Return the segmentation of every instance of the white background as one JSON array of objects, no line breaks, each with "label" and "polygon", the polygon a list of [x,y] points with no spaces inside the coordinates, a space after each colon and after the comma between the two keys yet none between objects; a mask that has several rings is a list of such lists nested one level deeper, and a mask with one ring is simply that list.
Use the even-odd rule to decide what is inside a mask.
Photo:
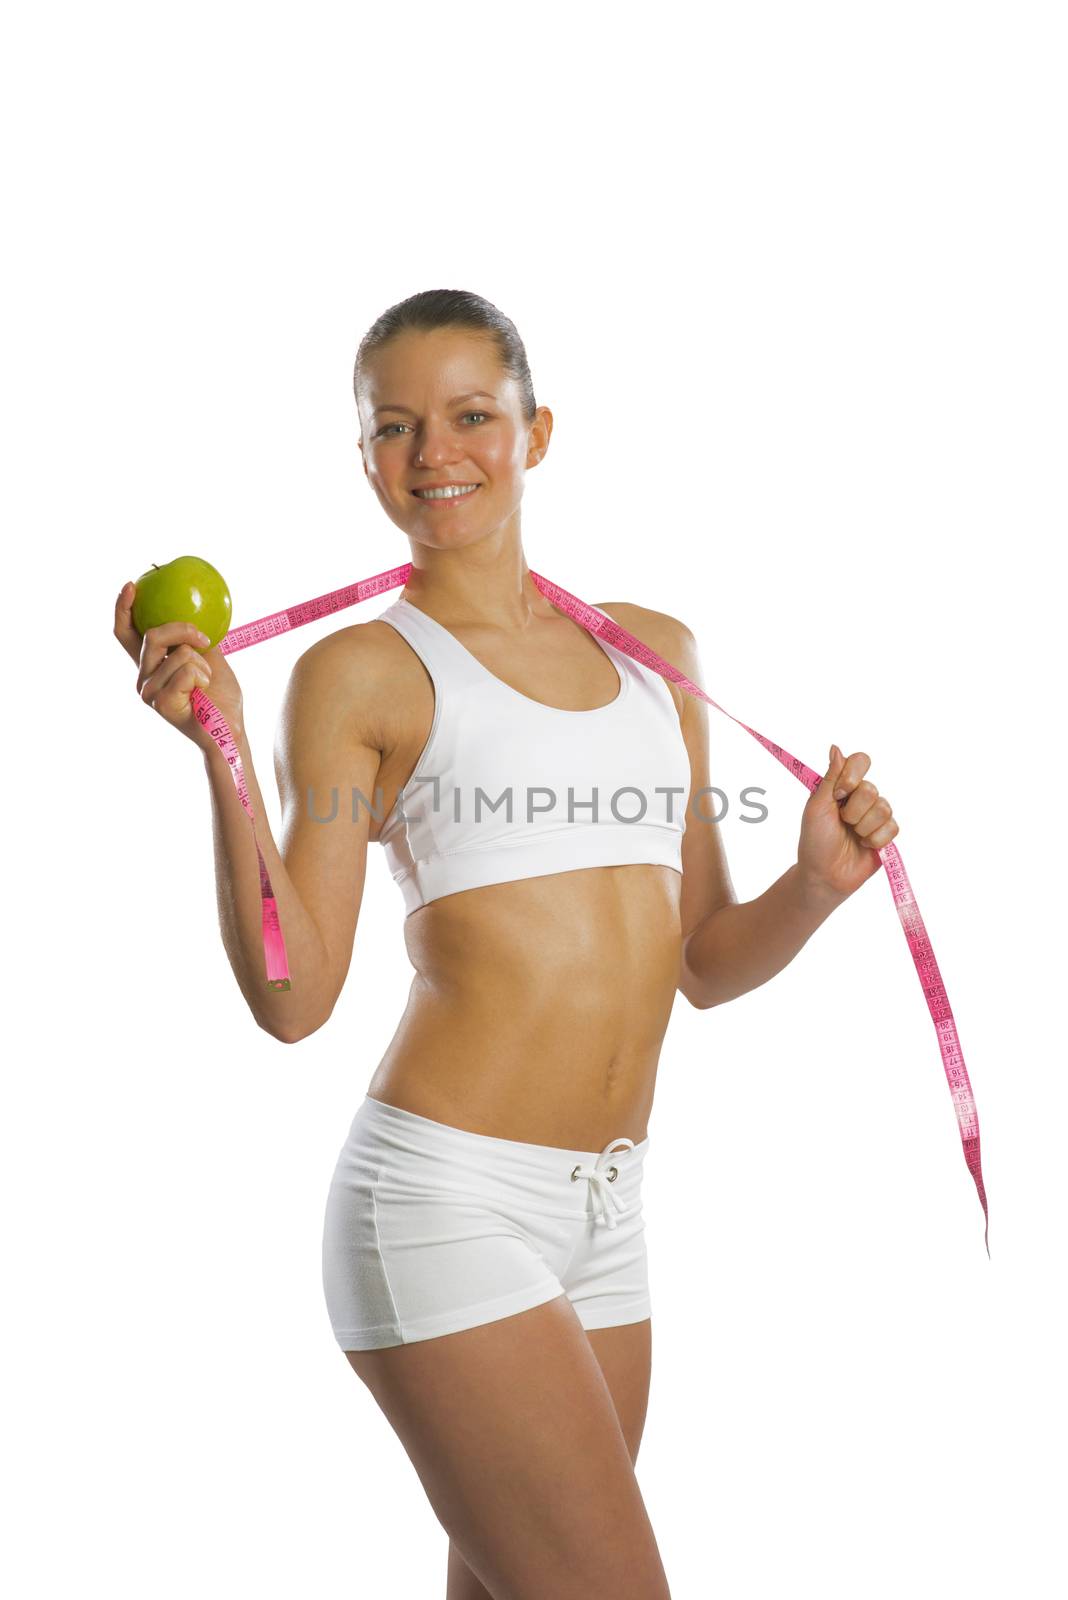
[{"label": "white background", "polygon": [[[1065,59],[1057,6],[926,3],[708,6],[697,16],[644,6],[36,6],[8,22],[1,99],[5,141],[4,434],[12,649],[7,652],[7,934],[3,1148],[6,1587],[25,1598],[105,1588],[110,1596],[444,1595],[446,1538],[398,1441],[334,1343],[320,1285],[320,1224],[333,1161],[408,994],[401,899],[374,849],[353,966],[330,1025],[294,1048],[257,1029],[233,980],[217,929],[208,789],[200,756],[135,696],[135,668],[111,635],[120,584],[181,553],[203,554],[226,574],[241,623],[410,559],[361,473],[350,371],[359,337],[385,307],[423,288],[471,288],[515,319],[556,431],[523,502],[528,563],[589,601],[637,601],[681,617],[699,637],[707,693],[822,773],[829,743],[869,753],[947,986],[978,1105],[991,1213],[990,1260],[930,1019],[883,873],[868,882],[769,985],[703,1014],[679,999],[663,1052],[646,1172],[655,1372],[638,1472],[675,1597],[1053,1596],[1064,1577],[1053,1534],[1064,1505],[1064,1055],[1058,994],[1064,964],[1063,543],[1065,532]],[[738,896],[755,898],[793,861],[805,791],[738,725],[711,711],[713,783],[766,788],[766,825],[722,824]],[[316,636],[384,610],[389,596],[234,658],[272,829],[279,819],[271,752],[287,672]]]}]

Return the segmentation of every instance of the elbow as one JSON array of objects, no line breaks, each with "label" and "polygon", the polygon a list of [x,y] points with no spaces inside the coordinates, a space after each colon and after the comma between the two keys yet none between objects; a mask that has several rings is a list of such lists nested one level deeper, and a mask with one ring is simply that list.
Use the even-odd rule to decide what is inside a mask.
[{"label": "elbow", "polygon": [[702,1011],[712,1008],[717,1003],[708,993],[695,987],[692,982],[680,982],[678,986],[679,991],[693,1008]]},{"label": "elbow", "polygon": [[292,980],[295,987],[283,992],[265,992],[261,989],[257,998],[256,1019],[261,1028],[280,1043],[291,1045],[301,1042],[317,1032],[330,1020],[341,991],[341,986],[309,963],[308,970],[311,975]]},{"label": "elbow", "polygon": [[259,1019],[259,1026],[279,1042],[290,1045],[303,1041],[319,1030],[329,1019],[330,1013],[320,1019],[310,1022],[275,1018],[267,1019]]},{"label": "elbow", "polygon": [[686,955],[685,943],[680,956],[677,989],[694,1009],[706,1010],[716,1003],[707,985],[702,984],[689,965]]},{"label": "elbow", "polygon": [[296,1028],[285,1023],[280,1023],[277,1018],[266,1019],[261,1017],[256,1019],[260,1028],[276,1041],[286,1044],[294,1044],[304,1037],[304,1033]]},{"label": "elbow", "polygon": [[707,1010],[717,1003],[707,986],[701,984],[685,964],[683,964],[677,985],[677,989],[695,1010]]}]

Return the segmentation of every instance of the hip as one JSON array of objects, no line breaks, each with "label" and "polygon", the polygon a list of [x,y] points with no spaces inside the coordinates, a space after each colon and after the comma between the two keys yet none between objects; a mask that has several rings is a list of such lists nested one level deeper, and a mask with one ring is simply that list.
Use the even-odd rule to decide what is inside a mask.
[{"label": "hip", "polygon": [[643,1320],[651,1314],[640,1187],[649,1138],[636,1142],[622,1130],[599,1151],[487,1136],[414,1114],[367,1096],[358,1109],[337,1160],[328,1195],[323,1232],[323,1282],[334,1332],[343,1349],[360,1350],[430,1338],[513,1314],[565,1293],[585,1329]]},{"label": "hip", "polygon": [[519,1219],[544,1251],[564,1239],[573,1242],[590,1223],[614,1231],[625,1217],[640,1228],[642,1176],[649,1145],[648,1134],[639,1139],[623,1125],[618,1126],[601,1147],[554,1145],[487,1135],[418,1114],[367,1095],[358,1108],[336,1162],[330,1186],[335,1209],[362,1208],[370,1195],[379,1214],[387,1207],[401,1234],[418,1237],[441,1225],[448,1212],[447,1231],[453,1231],[460,1216],[481,1228],[487,1215],[496,1217],[510,1227]]}]

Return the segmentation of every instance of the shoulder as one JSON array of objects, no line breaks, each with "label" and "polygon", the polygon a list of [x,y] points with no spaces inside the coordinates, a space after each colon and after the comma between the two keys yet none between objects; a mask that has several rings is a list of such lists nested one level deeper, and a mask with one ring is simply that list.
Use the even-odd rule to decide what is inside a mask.
[{"label": "shoulder", "polygon": [[686,668],[679,655],[696,651],[696,639],[689,626],[674,615],[632,603],[618,602],[597,603],[599,608],[674,665]]},{"label": "shoulder", "polygon": [[312,674],[326,669],[349,671],[365,675],[386,668],[392,659],[394,643],[404,646],[395,629],[377,618],[339,628],[319,638],[300,655],[294,665],[294,670]]},{"label": "shoulder", "polygon": [[355,731],[361,742],[383,747],[391,732],[389,710],[406,675],[419,671],[419,664],[407,644],[389,624],[373,618],[367,622],[353,624],[323,636],[305,649],[293,664],[286,696],[287,710],[320,720],[333,732]]},{"label": "shoulder", "polygon": [[[692,630],[685,622],[674,615],[632,603],[618,602],[597,603],[599,608],[701,687],[701,667],[696,639]],[[666,680],[681,716],[691,706],[695,705],[694,697],[671,682]]]}]

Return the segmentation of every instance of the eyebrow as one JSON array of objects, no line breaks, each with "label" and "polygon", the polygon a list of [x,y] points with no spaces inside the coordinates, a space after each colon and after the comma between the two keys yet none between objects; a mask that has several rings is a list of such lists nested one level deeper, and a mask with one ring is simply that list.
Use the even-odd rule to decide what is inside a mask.
[{"label": "eyebrow", "polygon": [[[477,391],[454,396],[446,403],[452,405],[471,398],[486,398],[496,402],[496,396],[483,391]],[[410,415],[415,414],[411,409],[401,405],[391,404],[383,404],[372,411],[371,415],[376,416],[385,411],[393,411],[404,412]]]}]

